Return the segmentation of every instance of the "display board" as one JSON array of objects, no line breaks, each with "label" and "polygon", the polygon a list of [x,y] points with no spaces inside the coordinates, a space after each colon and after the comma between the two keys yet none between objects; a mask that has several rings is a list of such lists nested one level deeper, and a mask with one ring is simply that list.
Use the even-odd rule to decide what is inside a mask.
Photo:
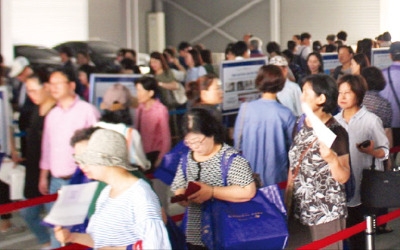
[{"label": "display board", "polygon": [[247,59],[243,60],[233,61],[225,61],[221,63],[220,68],[220,77],[224,94],[223,102],[221,106],[223,114],[235,114],[237,113],[241,103],[246,102],[260,98],[260,93],[255,85],[255,79],[257,75],[259,68],[264,65],[268,64],[268,57],[263,57],[261,58]]},{"label": "display board", "polygon": [[336,52],[333,52],[329,53],[321,53],[322,58],[323,60],[323,64],[324,72],[327,74],[331,74],[336,67],[340,65],[341,65],[338,58],[338,53]]},{"label": "display board", "polygon": [[100,105],[103,99],[104,94],[109,87],[117,83],[124,85],[130,90],[132,96],[136,96],[136,90],[133,82],[143,76],[139,74],[91,74],[90,79],[89,98],[89,102],[96,106],[100,110]]},{"label": "display board", "polygon": [[371,65],[379,68],[382,69],[386,68],[390,66],[392,62],[389,51],[389,48],[373,48],[371,51]]}]

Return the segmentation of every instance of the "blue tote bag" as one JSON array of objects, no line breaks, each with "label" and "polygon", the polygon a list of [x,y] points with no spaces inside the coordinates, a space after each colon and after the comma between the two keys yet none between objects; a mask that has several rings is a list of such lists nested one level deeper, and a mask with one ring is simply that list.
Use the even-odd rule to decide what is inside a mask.
[{"label": "blue tote bag", "polygon": [[187,154],[189,150],[189,149],[181,140],[169,153],[165,154],[159,167],[155,170],[154,175],[157,179],[159,179],[165,183],[167,185],[171,185],[176,173],[179,164],[182,156]]},{"label": "blue tote bag", "polygon": [[[224,249],[282,249],[286,247],[288,236],[288,230],[286,222],[286,213],[282,199],[277,185],[271,185],[258,190],[254,198],[246,202],[229,202],[216,199],[211,200],[203,204],[202,219],[202,240],[209,250]],[[233,159],[237,155],[233,155],[226,162],[223,156],[221,167],[224,183],[226,187],[226,179],[229,166]]]}]

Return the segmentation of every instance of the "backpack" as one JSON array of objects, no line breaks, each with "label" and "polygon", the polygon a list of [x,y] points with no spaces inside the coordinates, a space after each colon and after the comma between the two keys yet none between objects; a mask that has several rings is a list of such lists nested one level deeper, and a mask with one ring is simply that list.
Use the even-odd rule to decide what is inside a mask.
[{"label": "backpack", "polygon": [[[350,163],[350,176],[346,183],[345,182],[346,201],[349,202],[354,196],[356,187],[356,183],[354,174],[352,168]],[[296,123],[295,130],[293,134],[293,138],[301,129],[303,127],[305,118],[307,116],[304,114],[302,114],[298,119]]]},{"label": "backpack", "polygon": [[303,52],[306,48],[307,47],[303,47],[299,54],[295,58],[294,62],[300,66],[302,71],[305,73],[307,71],[307,67],[308,68],[306,59],[304,59],[303,55],[302,57]]}]

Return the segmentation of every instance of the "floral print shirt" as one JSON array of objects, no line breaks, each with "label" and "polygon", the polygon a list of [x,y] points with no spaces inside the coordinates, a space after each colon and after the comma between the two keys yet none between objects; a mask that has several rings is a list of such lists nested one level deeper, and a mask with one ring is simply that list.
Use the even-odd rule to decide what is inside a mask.
[{"label": "floral print shirt", "polygon": [[[300,168],[297,175],[294,180],[293,194],[294,204],[294,216],[299,219],[301,223],[310,226],[326,223],[338,219],[347,217],[345,186],[333,179],[328,163],[321,158],[318,139],[314,142],[315,138],[313,129],[304,124],[295,137],[289,152],[290,166],[292,173],[299,163],[301,156],[310,144],[314,143],[306,152],[300,164]],[[326,124],[337,136],[331,148],[339,156],[349,154],[348,139],[348,135],[345,129],[332,117]]]}]

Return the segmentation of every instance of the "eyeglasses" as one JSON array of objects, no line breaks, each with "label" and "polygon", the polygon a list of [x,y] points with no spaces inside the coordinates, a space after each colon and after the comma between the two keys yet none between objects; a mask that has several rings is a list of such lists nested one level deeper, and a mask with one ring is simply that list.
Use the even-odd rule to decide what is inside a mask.
[{"label": "eyeglasses", "polygon": [[197,174],[197,179],[196,177],[195,181],[200,181],[201,173],[201,166],[200,162],[197,162],[198,171]]},{"label": "eyeglasses", "polygon": [[190,141],[185,139],[184,142],[185,145],[191,148],[197,148],[203,143],[206,138],[206,136],[205,136],[200,140],[195,139]]}]

